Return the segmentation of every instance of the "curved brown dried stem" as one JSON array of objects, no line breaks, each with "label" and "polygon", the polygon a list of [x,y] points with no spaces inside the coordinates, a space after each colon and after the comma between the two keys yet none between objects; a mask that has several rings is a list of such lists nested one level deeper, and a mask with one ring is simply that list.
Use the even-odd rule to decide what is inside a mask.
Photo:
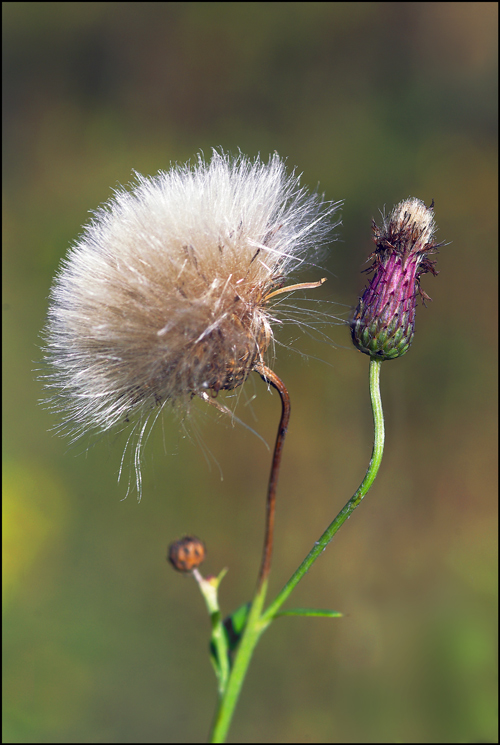
[{"label": "curved brown dried stem", "polygon": [[259,589],[269,575],[273,546],[276,491],[284,440],[288,427],[290,415],[290,397],[284,384],[277,375],[263,364],[259,363],[255,368],[265,382],[273,386],[279,393],[282,405],[282,412],[275,445],[269,480],[266,507],[266,526],[263,553],[258,582]]}]

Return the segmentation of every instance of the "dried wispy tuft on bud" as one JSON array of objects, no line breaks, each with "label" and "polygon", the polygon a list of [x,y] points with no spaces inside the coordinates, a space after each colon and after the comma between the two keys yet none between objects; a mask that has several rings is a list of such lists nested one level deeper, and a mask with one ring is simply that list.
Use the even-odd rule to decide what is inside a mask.
[{"label": "dried wispy tuft on bud", "polygon": [[108,203],[99,209],[63,263],[52,288],[46,337],[46,357],[53,370],[46,383],[55,390],[52,406],[64,415],[63,427],[77,437],[89,429],[104,431],[135,416],[137,486],[140,494],[140,448],[151,416],[153,423],[166,402],[185,404],[195,395],[210,400],[221,390],[231,390],[243,383],[255,366],[262,362],[273,337],[273,313],[268,302],[286,282],[291,272],[297,269],[327,241],[332,227],[329,218],[340,204],[324,203],[318,195],[306,192],[294,174],[288,175],[277,153],[266,163],[241,156],[234,158],[216,151],[207,163],[200,154],[197,164],[178,166],[149,179],[139,175],[131,191],[119,189]]},{"label": "dried wispy tuft on bud", "polygon": [[418,294],[424,301],[429,298],[420,287],[420,277],[427,272],[437,275],[434,263],[429,257],[429,253],[435,253],[440,245],[433,240],[436,228],[434,218],[434,203],[429,207],[416,198],[408,198],[395,206],[389,218],[384,217],[382,229],[373,222],[374,241],[377,247],[371,257],[374,261],[367,271],[373,271],[374,275],[359,302],[351,322],[351,333],[354,344],[360,351],[382,360],[394,359],[406,353],[410,346],[414,335],[415,314]]}]

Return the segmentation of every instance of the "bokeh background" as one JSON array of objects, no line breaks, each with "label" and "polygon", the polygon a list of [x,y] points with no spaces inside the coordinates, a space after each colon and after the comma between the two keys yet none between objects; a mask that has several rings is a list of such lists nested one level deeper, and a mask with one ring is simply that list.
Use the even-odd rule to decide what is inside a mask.
[{"label": "bokeh background", "polygon": [[[204,742],[217,696],[207,652],[209,624],[195,583],[174,573],[164,561],[169,541],[191,531],[208,544],[207,573],[230,567],[220,595],[226,613],[250,598],[258,571],[270,454],[255,434],[199,407],[187,425],[166,414],[145,451],[143,501],[124,497],[127,485],[116,481],[124,441],[113,434],[73,447],[48,431],[57,421],[37,403],[44,391],[35,376],[51,278],[88,215],[136,170],[149,175],[215,147],[265,158],[276,150],[303,174],[303,183],[345,202],[342,226],[324,261],[330,281],[312,293],[325,313],[346,318],[364,285],[363,265],[371,248],[370,219],[408,195],[435,201],[439,240],[450,242],[439,254],[439,277],[424,276],[423,287],[434,301],[417,313],[417,334],[410,354],[381,369],[387,429],[386,455],[373,490],[301,584],[288,606],[318,606],[344,611],[344,619],[280,619],[263,637],[249,672],[229,739],[239,742],[495,742],[496,733],[497,250],[497,3],[3,3],[4,85],[4,742]],[[360,482],[370,457],[372,436],[368,391],[368,358],[352,348],[346,325],[324,327],[330,341],[284,326],[274,367],[289,387],[294,411],[282,465],[271,592],[275,594]],[[236,413],[272,445],[280,404],[255,374],[245,385]],[[313,281],[323,274],[313,269],[298,281]]]}]

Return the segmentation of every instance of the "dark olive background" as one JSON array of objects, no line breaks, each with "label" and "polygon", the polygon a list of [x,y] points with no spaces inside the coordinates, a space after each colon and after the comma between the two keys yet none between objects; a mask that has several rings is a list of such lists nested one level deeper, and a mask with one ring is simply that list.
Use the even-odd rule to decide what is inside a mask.
[{"label": "dark olive background", "polygon": [[[207,652],[209,623],[195,583],[174,573],[164,561],[168,542],[191,531],[208,543],[207,573],[230,567],[220,593],[225,613],[250,598],[258,569],[270,455],[256,435],[199,406],[185,429],[173,413],[164,415],[145,451],[143,500],[139,504],[116,479],[124,439],[111,434],[73,447],[48,431],[57,421],[36,403],[44,394],[34,376],[52,276],[80,227],[117,184],[130,182],[133,169],[148,175],[216,147],[266,157],[276,150],[303,174],[303,183],[345,203],[342,227],[325,260],[330,281],[310,294],[336,315],[355,303],[366,279],[360,272],[371,248],[370,219],[408,195],[434,201],[440,239],[450,243],[439,252],[439,277],[424,276],[422,285],[434,301],[417,312],[417,335],[408,355],[381,368],[388,442],[380,474],[368,497],[300,585],[288,606],[322,606],[345,612],[344,619],[281,619],[264,635],[251,666],[231,732],[233,742],[496,742],[497,214],[497,3],[4,3],[4,742],[200,742],[206,738],[217,694]],[[289,387],[293,409],[280,482],[271,594],[277,591],[361,481],[370,457],[372,434],[368,392],[368,358],[351,347],[347,326],[328,328],[331,345],[287,327],[277,330],[278,340],[309,355],[309,359],[279,346],[274,367]],[[255,374],[245,385],[236,413],[270,443],[274,440],[280,404]],[[298,281],[319,279],[313,269]]]}]

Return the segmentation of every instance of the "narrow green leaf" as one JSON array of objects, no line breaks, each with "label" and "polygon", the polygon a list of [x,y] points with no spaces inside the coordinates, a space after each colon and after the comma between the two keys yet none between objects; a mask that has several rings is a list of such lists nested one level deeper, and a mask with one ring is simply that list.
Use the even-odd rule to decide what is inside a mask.
[{"label": "narrow green leaf", "polygon": [[341,617],[344,615],[340,612],[324,609],[316,609],[298,608],[283,611],[279,611],[274,615],[274,619],[281,616],[296,616],[319,617],[328,617],[332,618],[337,617]]}]

